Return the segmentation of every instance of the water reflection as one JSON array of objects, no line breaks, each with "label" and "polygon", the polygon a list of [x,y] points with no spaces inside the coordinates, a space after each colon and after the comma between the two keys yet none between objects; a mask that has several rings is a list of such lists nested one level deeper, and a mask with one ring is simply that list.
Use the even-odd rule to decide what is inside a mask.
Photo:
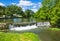
[{"label": "water reflection", "polygon": [[11,23],[9,22],[15,23],[26,22],[34,22],[36,20],[32,19],[22,18],[11,18],[9,19],[0,19],[0,22]]},{"label": "water reflection", "polygon": [[15,23],[23,22],[22,21],[22,19],[14,18],[13,21]]}]

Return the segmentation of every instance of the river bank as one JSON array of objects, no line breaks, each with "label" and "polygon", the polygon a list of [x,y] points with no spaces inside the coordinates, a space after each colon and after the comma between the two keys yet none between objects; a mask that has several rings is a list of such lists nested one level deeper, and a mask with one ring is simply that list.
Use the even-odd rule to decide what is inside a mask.
[{"label": "river bank", "polygon": [[50,29],[46,29],[40,32],[39,35],[41,40],[44,41],[60,41],[60,29],[58,28],[48,28]]}]

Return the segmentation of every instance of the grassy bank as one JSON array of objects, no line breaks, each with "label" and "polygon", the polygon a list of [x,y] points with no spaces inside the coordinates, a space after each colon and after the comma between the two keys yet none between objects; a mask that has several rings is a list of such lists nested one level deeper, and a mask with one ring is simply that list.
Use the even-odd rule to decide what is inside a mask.
[{"label": "grassy bank", "polygon": [[24,33],[20,34],[18,33],[6,33],[0,32],[0,41],[39,41],[39,40],[37,35],[33,33]]},{"label": "grassy bank", "polygon": [[60,29],[58,28],[51,28],[41,31],[39,35],[42,41],[60,41]]}]

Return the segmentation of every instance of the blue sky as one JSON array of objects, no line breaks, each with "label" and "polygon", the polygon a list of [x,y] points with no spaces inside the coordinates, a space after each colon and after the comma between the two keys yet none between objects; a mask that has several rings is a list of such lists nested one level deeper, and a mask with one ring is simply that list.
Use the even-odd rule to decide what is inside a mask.
[{"label": "blue sky", "polygon": [[42,2],[41,4],[42,0],[0,0],[0,5],[3,6],[14,5],[18,5],[16,6],[22,7],[23,11],[27,10],[25,9],[30,9],[34,11],[35,13],[41,6],[42,8]]}]

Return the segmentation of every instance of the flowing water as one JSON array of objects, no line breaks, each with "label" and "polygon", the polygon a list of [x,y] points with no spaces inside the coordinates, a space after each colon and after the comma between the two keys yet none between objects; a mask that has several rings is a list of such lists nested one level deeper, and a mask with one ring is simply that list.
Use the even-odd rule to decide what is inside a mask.
[{"label": "flowing water", "polygon": [[[33,19],[29,19],[23,18],[13,18],[9,19],[0,19],[0,22],[9,23],[13,23],[11,26],[11,24],[7,25],[9,28],[9,30],[14,31],[24,31],[25,33],[25,31],[39,33],[37,32],[42,31],[40,30],[44,28],[45,30],[45,27],[37,27],[36,24],[23,26],[14,26],[14,23],[20,23],[26,22],[24,23],[28,22],[32,22],[30,23],[37,22]],[[42,22],[41,24],[43,25]],[[48,28],[48,27],[47,26],[47,28]]]},{"label": "flowing water", "polygon": [[[33,23],[33,22],[36,22],[34,19],[26,19],[26,18],[11,18],[11,19],[0,19],[0,23],[13,23],[12,25],[11,24],[7,25],[9,27],[9,31],[7,31],[12,33],[25,33],[25,32],[31,32],[37,34],[40,39],[40,34],[39,34],[42,31],[43,28],[46,29],[46,28],[49,28],[48,26],[45,27],[45,26],[43,26],[44,23],[41,22],[41,23],[38,23],[38,26],[40,25],[41,27],[37,27],[36,24],[33,24],[33,25],[26,25],[26,26],[15,26],[13,25],[14,23],[22,23],[25,22],[26,23],[26,22],[32,22]],[[42,24],[41,26],[40,24]],[[44,36],[42,35],[42,36]],[[46,24],[45,24],[46,25]],[[48,24],[49,25],[49,24]],[[43,27],[42,26],[43,26]]]}]

